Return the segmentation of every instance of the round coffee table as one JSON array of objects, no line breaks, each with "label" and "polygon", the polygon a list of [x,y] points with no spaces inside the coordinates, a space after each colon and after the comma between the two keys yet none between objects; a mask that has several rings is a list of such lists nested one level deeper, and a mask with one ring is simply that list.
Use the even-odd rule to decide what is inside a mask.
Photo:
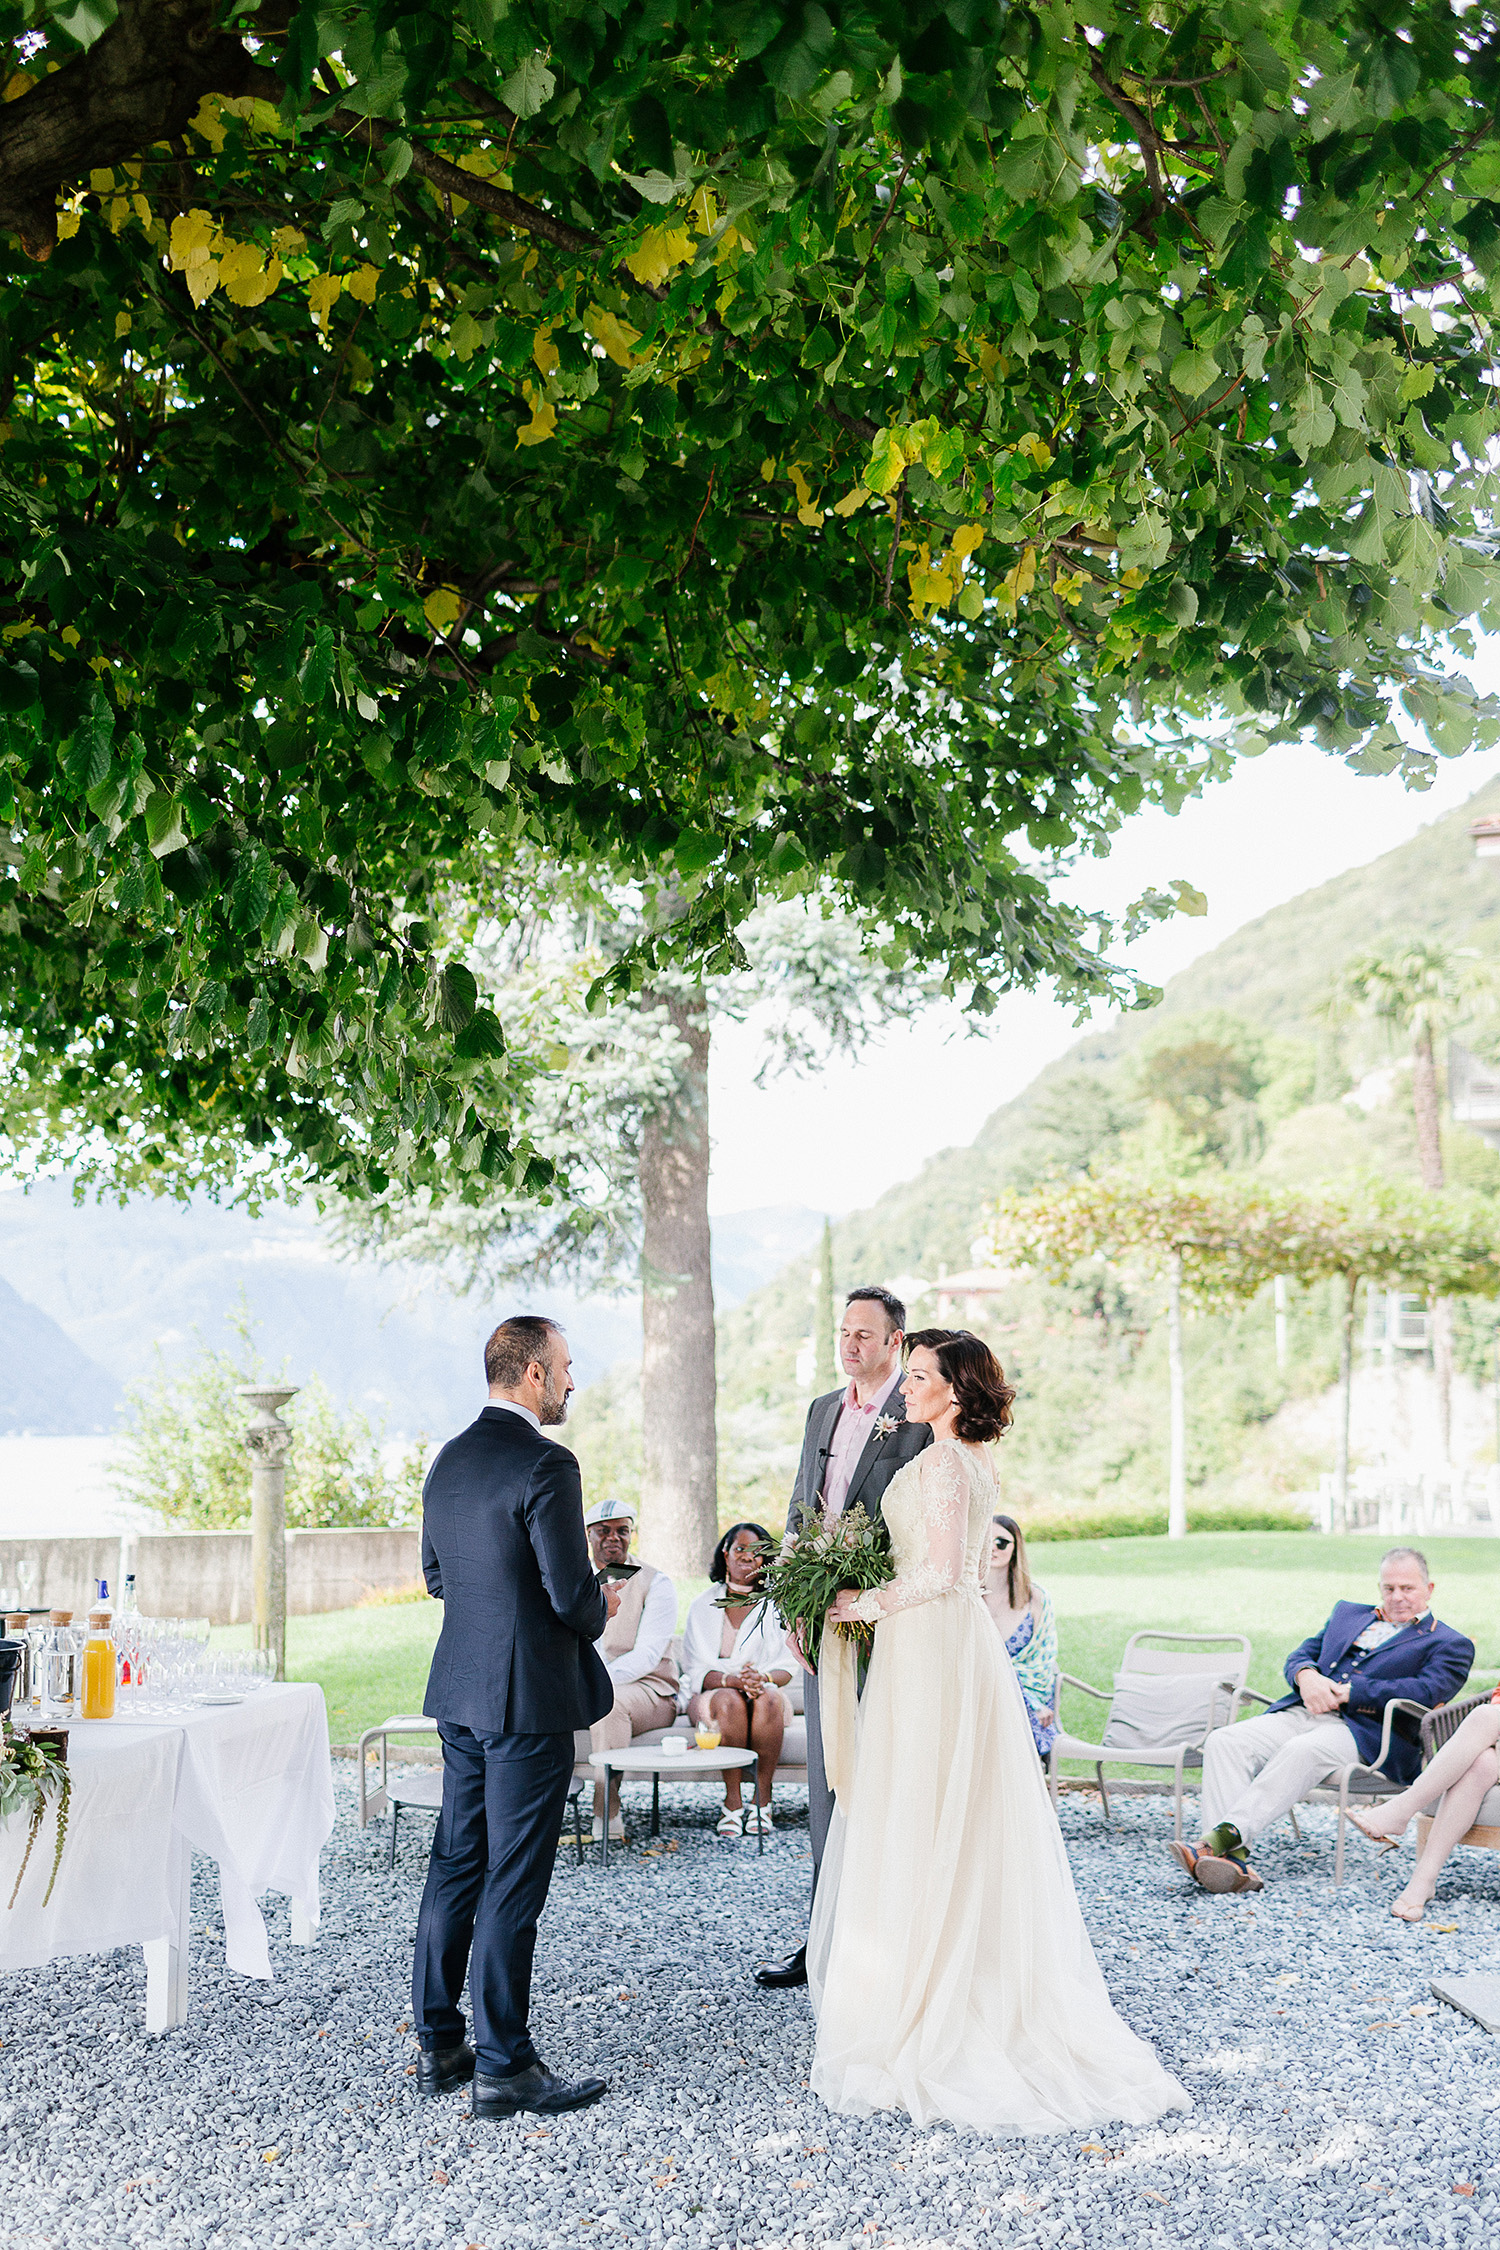
[{"label": "round coffee table", "polygon": [[[602,1773],[606,1797],[602,1836],[601,1865],[608,1867],[609,1787],[611,1774],[651,1774],[653,1782],[650,1834],[654,1837],[660,1834],[660,1780],[663,1775],[718,1773],[755,1766],[758,1754],[752,1750],[720,1747],[713,1750],[690,1749],[676,1753],[665,1753],[659,1745],[631,1746],[590,1753],[589,1764]],[[763,1834],[757,1826],[758,1851],[763,1854]]]}]

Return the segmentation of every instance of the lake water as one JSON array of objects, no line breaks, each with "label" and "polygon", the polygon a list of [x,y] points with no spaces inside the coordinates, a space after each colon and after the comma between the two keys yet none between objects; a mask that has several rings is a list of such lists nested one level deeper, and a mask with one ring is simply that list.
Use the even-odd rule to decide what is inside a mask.
[{"label": "lake water", "polygon": [[115,1496],[105,1476],[109,1457],[118,1441],[107,1437],[37,1437],[0,1435],[0,1538],[79,1537],[153,1529],[154,1523],[147,1510]]}]

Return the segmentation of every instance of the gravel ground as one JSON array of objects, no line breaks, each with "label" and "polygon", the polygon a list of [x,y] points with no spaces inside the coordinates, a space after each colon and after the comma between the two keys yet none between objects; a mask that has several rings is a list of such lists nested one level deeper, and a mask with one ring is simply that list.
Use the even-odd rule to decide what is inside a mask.
[{"label": "gravel ground", "polygon": [[1193,2093],[1195,2109],[1156,2128],[999,2143],[892,2119],[834,2119],[806,2090],[812,2031],[804,1993],[759,1994],[748,1969],[801,1936],[809,1865],[805,1809],[795,1791],[767,1854],[714,1838],[709,1791],[669,1788],[661,1847],[645,1849],[639,1795],[626,1790],[635,1842],[604,1874],[561,1853],[537,1961],[535,2032],[552,2067],[611,2079],[607,2102],[574,2118],[471,2126],[463,2096],[418,2104],[407,1984],[429,1823],[413,1816],[391,1877],[384,1820],[358,1833],[349,1771],[338,1774],[342,1820],[325,1857],[325,1920],[315,1951],[291,1948],[284,1901],[270,1908],[276,1983],[268,1989],[225,1974],[212,1867],[195,1864],[195,1955],[189,2024],[157,2042],[141,2032],[141,1956],[125,1951],[8,1979],[0,1991],[0,2238],[9,2250],[111,2246],[427,2245],[490,2250],[627,2238],[655,2250],[1008,2244],[1266,2246],[1494,2242],[1500,2233],[1497,2054],[1487,2034],[1429,1998],[1434,1972],[1500,1966],[1500,1859],[1465,1853],[1424,1927],[1406,1929],[1385,1913],[1399,1865],[1354,1842],[1344,1891],[1332,1890],[1332,1815],[1311,1814],[1301,1846],[1284,1827],[1260,1856],[1269,1886],[1260,1899],[1205,1900],[1166,1861],[1170,1814],[1159,1799],[1120,1800],[1108,1833],[1094,1800],[1065,1801],[1062,1818],[1090,1927],[1117,2004]]}]

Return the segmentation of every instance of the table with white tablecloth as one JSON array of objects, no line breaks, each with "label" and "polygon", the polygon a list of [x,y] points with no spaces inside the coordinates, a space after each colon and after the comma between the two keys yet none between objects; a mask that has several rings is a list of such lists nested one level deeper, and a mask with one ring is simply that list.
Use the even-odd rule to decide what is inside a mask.
[{"label": "table with white tablecloth", "polygon": [[236,1704],[205,1706],[187,1713],[72,1724],[68,1748],[71,1794],[66,1838],[51,1900],[42,1905],[53,1866],[57,1813],[48,1810],[13,1908],[6,1910],[25,1848],[26,1818],[17,1814],[0,1829],[0,1971],[39,1966],[59,1958],[140,1944],[148,1971],[147,2028],[160,2031],[185,2020],[188,2002],[190,1857],[196,1849],[218,1863],[227,1966],[249,1977],[271,1977],[267,1933],[256,1899],[269,1890],[290,1897],[294,1941],[312,1943],[319,1912],[318,1861],[335,1819],[325,1704],[316,1685],[263,1686]]}]

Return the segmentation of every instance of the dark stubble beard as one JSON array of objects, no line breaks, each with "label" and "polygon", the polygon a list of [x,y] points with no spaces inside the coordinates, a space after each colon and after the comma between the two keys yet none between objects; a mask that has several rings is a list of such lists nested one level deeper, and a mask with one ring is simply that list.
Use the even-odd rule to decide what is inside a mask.
[{"label": "dark stubble beard", "polygon": [[566,1421],[568,1409],[568,1399],[566,1395],[560,1397],[555,1386],[553,1371],[549,1368],[546,1372],[541,1406],[538,1417],[540,1424],[544,1427],[561,1425]]}]

